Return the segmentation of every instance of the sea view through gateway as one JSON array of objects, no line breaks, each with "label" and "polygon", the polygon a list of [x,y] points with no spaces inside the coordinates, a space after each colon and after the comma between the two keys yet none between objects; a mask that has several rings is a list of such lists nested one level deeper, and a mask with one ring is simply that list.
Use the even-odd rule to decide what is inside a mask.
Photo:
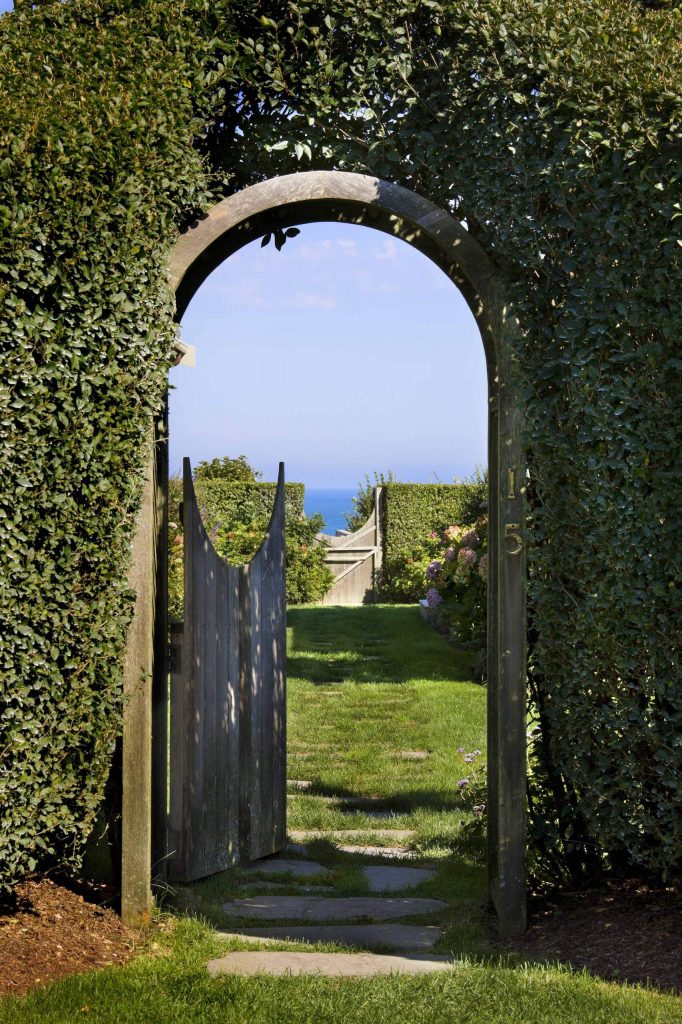
[{"label": "sea view through gateway", "polygon": [[323,529],[325,533],[335,535],[336,530],[347,529],[346,515],[353,511],[352,497],[357,493],[357,488],[318,488],[306,486],[304,505],[304,510],[307,517],[319,512],[324,516],[325,524]]}]

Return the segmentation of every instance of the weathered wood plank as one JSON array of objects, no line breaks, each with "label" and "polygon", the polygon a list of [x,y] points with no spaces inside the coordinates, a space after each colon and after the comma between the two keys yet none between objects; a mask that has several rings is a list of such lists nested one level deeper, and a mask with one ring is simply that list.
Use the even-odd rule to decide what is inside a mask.
[{"label": "weathered wood plank", "polygon": [[271,538],[270,560],[273,574],[273,598],[270,642],[272,646],[273,698],[273,710],[272,817],[272,852],[283,850],[286,843],[286,780],[287,776],[286,759],[286,583],[284,467],[281,463],[279,473],[279,491],[276,501]]},{"label": "weathered wood plank", "polygon": [[134,612],[128,634],[124,666],[124,694],[122,761],[121,911],[124,923],[135,926],[147,922],[151,908],[152,806],[152,682],[154,665],[155,593],[156,572],[155,555],[157,539],[155,479],[156,463],[152,440],[150,436],[149,457],[145,472],[142,500],[132,547],[132,563],[128,581],[136,596]]}]

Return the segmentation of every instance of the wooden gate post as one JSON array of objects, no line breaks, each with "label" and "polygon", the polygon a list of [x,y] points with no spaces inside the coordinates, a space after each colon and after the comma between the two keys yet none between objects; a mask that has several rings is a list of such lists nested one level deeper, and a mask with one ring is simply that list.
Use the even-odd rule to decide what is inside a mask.
[{"label": "wooden gate post", "polygon": [[160,425],[165,419],[163,413],[160,423],[155,423],[146,462],[142,499],[133,540],[131,566],[127,582],[137,595],[128,634],[124,664],[123,696],[121,913],[124,924],[138,926],[148,921],[152,904],[151,881],[152,849],[152,696],[155,665],[155,646],[159,646],[157,594],[157,556],[162,522],[159,518],[161,505],[157,491]]}]

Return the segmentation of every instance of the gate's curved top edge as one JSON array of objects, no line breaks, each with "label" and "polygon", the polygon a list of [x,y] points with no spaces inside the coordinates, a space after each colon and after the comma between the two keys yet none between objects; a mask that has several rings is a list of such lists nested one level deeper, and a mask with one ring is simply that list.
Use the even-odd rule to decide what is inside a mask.
[{"label": "gate's curved top edge", "polygon": [[280,515],[284,516],[285,506],[285,480],[284,463],[280,461],[279,466],[277,484],[272,510],[264,536],[258,548],[249,560],[243,563],[233,563],[224,558],[217,551],[203,521],[192,474],[191,461],[186,456],[183,460],[183,476],[189,488],[197,512],[198,520],[202,534],[202,540],[208,547],[216,558],[229,568],[239,570],[252,564],[265,551],[272,536]]}]

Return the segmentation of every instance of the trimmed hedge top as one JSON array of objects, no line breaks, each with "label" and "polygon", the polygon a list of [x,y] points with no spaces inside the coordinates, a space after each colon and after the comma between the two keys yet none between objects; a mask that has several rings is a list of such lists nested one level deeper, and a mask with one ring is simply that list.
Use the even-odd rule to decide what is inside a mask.
[{"label": "trimmed hedge top", "polygon": [[[217,479],[202,479],[195,481],[195,490],[204,522],[213,526],[219,522],[251,523],[255,520],[269,520],[273,509],[277,484],[269,482],[234,482]],[[298,483],[285,483],[285,507],[287,517],[304,515],[304,507],[305,485]]]}]

